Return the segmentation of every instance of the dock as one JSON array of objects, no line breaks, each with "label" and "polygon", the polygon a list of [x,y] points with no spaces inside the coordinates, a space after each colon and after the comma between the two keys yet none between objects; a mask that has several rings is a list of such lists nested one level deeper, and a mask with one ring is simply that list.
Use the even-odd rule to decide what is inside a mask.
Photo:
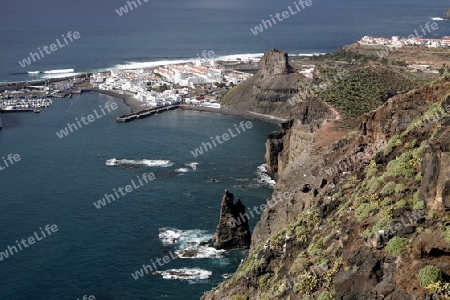
[{"label": "dock", "polygon": [[133,120],[145,118],[158,113],[162,112],[176,109],[180,107],[180,105],[170,105],[172,106],[159,107],[155,107],[139,111],[138,112],[125,115],[118,116],[115,121],[122,122],[129,122]]}]

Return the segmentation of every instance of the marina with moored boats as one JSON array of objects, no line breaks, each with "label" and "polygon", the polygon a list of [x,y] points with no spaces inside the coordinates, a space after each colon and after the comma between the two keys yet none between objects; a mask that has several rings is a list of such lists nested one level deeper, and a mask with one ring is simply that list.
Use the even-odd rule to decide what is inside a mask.
[{"label": "marina with moored boats", "polygon": [[53,103],[52,98],[27,98],[29,99],[21,98],[17,99],[10,99],[0,100],[0,113],[27,112],[36,112],[43,108],[50,107]]}]

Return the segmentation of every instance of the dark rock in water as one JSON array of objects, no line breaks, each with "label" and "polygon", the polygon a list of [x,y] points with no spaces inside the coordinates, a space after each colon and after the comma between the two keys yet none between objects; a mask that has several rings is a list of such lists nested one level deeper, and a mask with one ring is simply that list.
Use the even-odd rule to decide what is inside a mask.
[{"label": "dark rock in water", "polygon": [[450,8],[448,8],[446,12],[444,14],[443,18],[449,20],[450,20]]},{"label": "dark rock in water", "polygon": [[251,233],[249,229],[248,218],[245,207],[239,198],[234,204],[234,195],[226,190],[225,193],[222,197],[221,204],[220,220],[214,235],[210,243],[211,246],[217,249],[225,249],[223,250],[236,249],[249,248],[251,241]]}]

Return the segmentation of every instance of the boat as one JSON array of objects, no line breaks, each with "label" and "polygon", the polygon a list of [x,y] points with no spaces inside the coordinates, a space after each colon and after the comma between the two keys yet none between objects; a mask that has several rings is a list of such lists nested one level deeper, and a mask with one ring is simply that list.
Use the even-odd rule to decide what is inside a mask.
[{"label": "boat", "polygon": [[40,110],[38,108],[34,108],[33,111],[35,113],[40,113]]}]

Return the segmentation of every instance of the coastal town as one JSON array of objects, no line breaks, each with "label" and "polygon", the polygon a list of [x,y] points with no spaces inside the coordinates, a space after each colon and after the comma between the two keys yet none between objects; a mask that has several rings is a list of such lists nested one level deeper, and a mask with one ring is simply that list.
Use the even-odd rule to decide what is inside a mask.
[{"label": "coastal town", "polygon": [[[52,102],[51,98],[70,98],[75,94],[79,94],[90,91],[94,91],[123,99],[131,108],[131,114],[117,117],[117,121],[127,121],[151,115],[179,105],[194,109],[221,109],[220,98],[227,91],[253,76],[258,68],[259,57],[236,58],[224,61],[216,59],[213,51],[209,51],[207,55],[182,63],[166,64],[151,68],[118,68],[107,71],[90,73],[74,73],[73,77],[45,79],[38,81],[10,83],[0,88],[0,113],[29,111],[40,112],[39,108],[51,107]],[[406,38],[394,35],[391,39],[380,37],[364,36],[355,45],[396,48],[411,47],[450,48],[450,35],[442,38],[425,38],[417,33]],[[316,69],[314,64],[306,64],[299,58],[298,72],[311,80]],[[419,70],[425,72],[438,72],[434,68],[428,65],[413,64],[407,66],[407,70]]]},{"label": "coastal town", "polygon": [[431,48],[450,48],[450,36],[446,36],[442,38],[424,38],[417,34],[418,35],[413,35],[407,38],[405,38],[398,36],[392,36],[391,39],[380,37],[364,36],[358,43],[362,45],[367,45],[390,46],[394,47],[413,46],[423,46]]},{"label": "coastal town", "polygon": [[110,91],[130,96],[142,102],[142,107],[157,107],[173,105],[181,103],[216,108],[220,108],[220,104],[216,102],[218,99],[216,95],[221,92],[227,90],[251,77],[251,73],[239,71],[218,65],[214,60],[198,60],[194,63],[161,66],[155,69],[119,70],[113,70],[109,72],[97,73],[92,74],[90,81],[93,88],[102,91]]},{"label": "coastal town", "polygon": [[[103,72],[77,74],[70,78],[56,79],[8,84],[0,93],[0,112],[8,112],[31,111],[36,108],[51,106],[51,98],[71,98],[73,94],[78,94],[89,91],[95,91],[124,99],[131,99],[140,104],[135,110],[144,110],[152,108],[159,108],[181,104],[211,108],[220,108],[218,95],[239,84],[252,76],[250,66],[256,67],[257,61],[242,60],[238,59],[233,62],[222,63],[213,59],[199,59],[182,64],[163,65],[156,68],[144,69],[132,69],[114,70]],[[244,66],[244,71],[238,70],[232,66]]]}]

